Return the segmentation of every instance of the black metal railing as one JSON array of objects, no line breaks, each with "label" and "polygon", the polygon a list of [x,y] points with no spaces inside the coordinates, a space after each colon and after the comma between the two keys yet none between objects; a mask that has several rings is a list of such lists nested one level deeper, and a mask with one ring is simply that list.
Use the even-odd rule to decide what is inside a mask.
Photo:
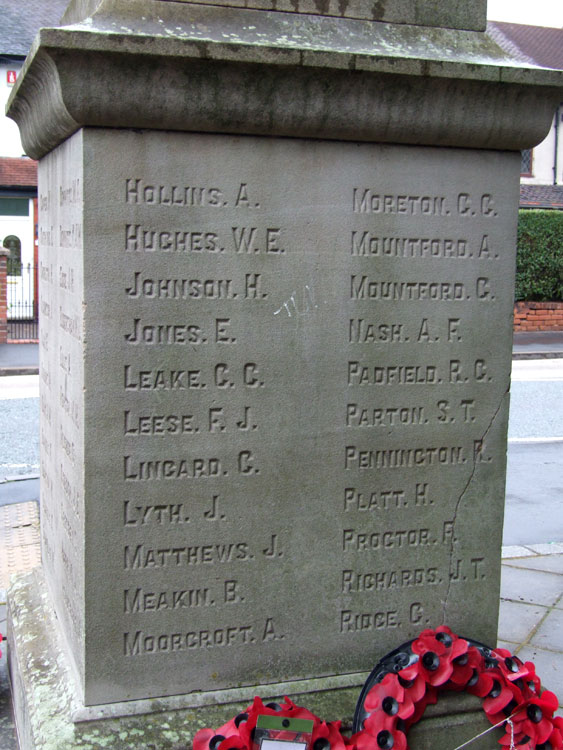
[{"label": "black metal railing", "polygon": [[37,287],[37,267],[33,264],[24,264],[20,263],[8,268],[7,283],[7,324],[9,340],[38,340],[38,310]]}]

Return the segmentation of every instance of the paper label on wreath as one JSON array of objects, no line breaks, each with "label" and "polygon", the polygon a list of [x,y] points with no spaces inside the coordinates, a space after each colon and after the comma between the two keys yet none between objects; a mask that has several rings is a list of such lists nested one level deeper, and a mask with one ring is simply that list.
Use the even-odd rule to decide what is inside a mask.
[{"label": "paper label on wreath", "polygon": [[314,722],[312,720],[292,718],[282,716],[260,715],[257,720],[253,746],[253,750],[306,750],[310,747]]}]

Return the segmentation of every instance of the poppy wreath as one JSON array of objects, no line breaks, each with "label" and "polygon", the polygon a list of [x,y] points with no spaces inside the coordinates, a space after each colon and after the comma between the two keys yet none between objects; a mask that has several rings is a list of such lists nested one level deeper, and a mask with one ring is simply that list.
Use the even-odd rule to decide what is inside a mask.
[{"label": "poppy wreath", "polygon": [[355,712],[352,737],[348,738],[340,733],[341,722],[324,722],[306,709],[298,706],[286,697],[283,704],[273,703],[264,704],[259,697],[244,711],[216,730],[203,728],[195,736],[192,750],[252,750],[258,715],[274,715],[313,721],[311,750],[408,750],[407,732],[423,715],[427,705],[436,703],[441,690],[464,691],[482,698],[485,714],[493,726],[504,726],[505,732],[499,741],[502,746],[515,746],[520,750],[563,750],[563,718],[552,716],[559,702],[554,693],[543,689],[532,662],[524,662],[503,648],[492,649],[476,641],[457,636],[446,626],[422,631],[418,637],[391,652],[378,663],[363,687]]},{"label": "poppy wreath", "polygon": [[[421,719],[427,705],[436,703],[439,691],[446,690],[467,692],[482,698],[484,712],[492,725],[504,726],[505,732],[499,741],[501,745],[511,747],[513,743],[520,750],[563,750],[563,718],[553,716],[559,701],[553,692],[542,690],[532,662],[524,662],[503,648],[491,649],[476,641],[457,636],[445,625],[434,630],[426,629],[416,638],[390,653],[379,662],[364,685],[356,710],[350,743],[358,750],[408,750],[407,734],[411,726]],[[509,717],[512,723],[512,730],[507,721]]]},{"label": "poppy wreath", "polygon": [[255,697],[252,705],[222,726],[216,730],[210,729],[203,729],[197,732],[193,741],[193,750],[252,750],[255,734],[257,720],[260,715],[280,716],[296,719],[306,719],[314,721],[311,740],[311,750],[344,750],[349,741],[342,736],[340,732],[341,722],[325,722],[306,709],[298,706],[286,697],[283,704],[269,703],[265,705],[259,697]]}]

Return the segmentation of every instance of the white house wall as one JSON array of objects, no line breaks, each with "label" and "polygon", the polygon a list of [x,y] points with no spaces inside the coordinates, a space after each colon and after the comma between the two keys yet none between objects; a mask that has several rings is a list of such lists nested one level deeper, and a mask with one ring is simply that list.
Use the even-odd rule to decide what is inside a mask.
[{"label": "white house wall", "polygon": [[[533,149],[532,177],[522,176],[521,182],[525,184],[548,185],[559,184],[563,184],[563,106],[561,106],[554,118],[553,124],[547,137],[538,146]],[[557,177],[554,182],[554,160],[556,136],[555,126],[556,118],[559,118],[558,148],[557,169]]]}]

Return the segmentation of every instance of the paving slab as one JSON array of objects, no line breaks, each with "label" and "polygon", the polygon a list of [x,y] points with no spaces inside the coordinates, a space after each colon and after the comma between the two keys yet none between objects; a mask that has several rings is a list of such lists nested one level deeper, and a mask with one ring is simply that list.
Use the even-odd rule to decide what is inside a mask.
[{"label": "paving slab", "polygon": [[502,556],[503,562],[509,562],[509,560],[522,558],[531,557],[535,556],[535,553],[527,547],[519,545],[507,545],[502,547]]},{"label": "paving slab", "polygon": [[501,600],[500,604],[499,621],[499,638],[519,644],[527,641],[533,629],[537,627],[548,614],[550,610],[546,607],[505,600]]},{"label": "paving slab", "polygon": [[547,543],[526,545],[533,551],[539,555],[544,555],[563,554],[563,543],[559,542],[551,542]]},{"label": "paving slab", "polygon": [[21,399],[35,399],[39,398],[39,376],[36,374],[5,374],[0,380],[0,397],[3,401]]},{"label": "paving slab", "polygon": [[[553,573],[563,575],[563,556],[556,555],[538,556],[533,555],[525,558],[503,560],[503,564],[509,567],[513,567]],[[562,589],[563,587],[563,578],[562,580]]]},{"label": "paving slab", "polygon": [[558,601],[562,591],[562,577],[556,574],[503,565],[501,577],[501,599],[509,599],[515,602],[525,602],[531,604],[539,604],[545,606],[552,606]]},{"label": "paving slab", "polygon": [[501,648],[505,649],[509,651],[513,654],[515,654],[518,648],[519,644],[508,641],[498,639],[497,642],[497,648]]},{"label": "paving slab", "polygon": [[13,574],[29,571],[41,563],[39,526],[39,511],[37,503],[31,501],[22,503],[0,507],[0,588],[4,589],[8,588],[10,579]]},{"label": "paving slab", "polygon": [[534,647],[539,647],[546,650],[559,652],[563,654],[563,610],[555,608],[541,624],[531,640],[530,645]]}]

